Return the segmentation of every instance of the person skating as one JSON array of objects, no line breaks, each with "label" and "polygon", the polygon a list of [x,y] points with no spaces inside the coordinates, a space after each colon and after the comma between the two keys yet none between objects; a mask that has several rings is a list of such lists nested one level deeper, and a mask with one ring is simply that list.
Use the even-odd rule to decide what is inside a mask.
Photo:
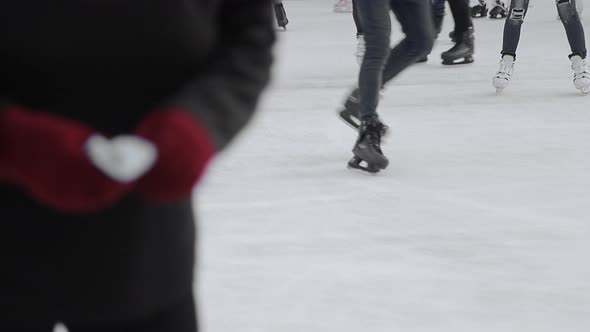
[{"label": "person skating", "polygon": [[0,232],[0,331],[51,332],[58,321],[72,332],[197,332],[193,292],[195,263],[195,229],[191,191],[216,153],[223,149],[252,116],[260,94],[269,79],[275,31],[270,0],[195,0],[59,1],[32,0],[4,2],[0,16],[0,204],[3,214]]},{"label": "person skating", "polygon": [[[590,70],[586,58],[587,54],[584,29],[577,11],[575,3],[569,0],[556,0],[556,9],[565,29],[571,52],[569,56],[571,63],[571,67],[574,73],[573,78],[573,83],[575,88],[586,94],[590,92]],[[513,73],[515,64],[517,47],[520,39],[521,27],[526,17],[529,1],[527,0],[512,0],[509,9],[508,17],[505,22],[503,36],[503,45],[501,53],[500,68],[493,77],[492,84],[496,89],[496,93],[500,94],[508,86]]]},{"label": "person skating", "polygon": [[[433,45],[433,31],[430,0],[373,0],[371,1],[357,1],[358,10],[363,29],[366,48],[358,79],[359,88],[354,90],[347,99],[345,110],[341,111],[340,115],[344,120],[353,119],[348,123],[359,128],[358,136],[353,148],[353,158],[348,162],[348,167],[374,173],[387,168],[388,160],[381,151],[381,137],[387,132],[387,126],[382,123],[378,115],[377,110],[380,89],[388,82],[413,63],[419,58],[429,52]],[[405,34],[405,38],[390,50],[390,36],[391,32],[390,11],[393,11]],[[357,124],[354,119],[360,119]]]}]

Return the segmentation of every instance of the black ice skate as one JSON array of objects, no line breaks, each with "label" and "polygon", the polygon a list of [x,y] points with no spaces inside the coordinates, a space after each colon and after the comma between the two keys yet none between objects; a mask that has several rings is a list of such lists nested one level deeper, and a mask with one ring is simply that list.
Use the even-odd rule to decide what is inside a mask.
[{"label": "black ice skate", "polygon": [[507,10],[508,10],[506,2],[503,0],[495,0],[494,6],[492,8],[489,13],[489,17],[493,19],[502,19],[507,17]]},{"label": "black ice skate", "polygon": [[479,18],[486,17],[488,13],[488,9],[485,0],[478,0],[478,4],[472,7],[471,8],[471,16],[474,18]]},{"label": "black ice skate", "polygon": [[277,22],[278,26],[281,27],[286,30],[286,27],[289,22],[287,18],[286,12],[282,3],[275,3],[274,5],[274,9]]},{"label": "black ice skate", "polygon": [[468,30],[461,34],[455,34],[456,43],[452,48],[445,52],[441,53],[442,63],[444,65],[452,65],[472,63],[474,61],[473,57],[474,51],[474,45],[473,28],[469,28]]},{"label": "black ice skate", "polygon": [[[344,103],[344,109],[338,112],[339,117],[348,125],[352,128],[358,131],[361,124],[360,115],[360,106],[359,91],[356,87],[351,93]],[[389,127],[381,123],[382,129],[381,136],[386,136],[388,131]]]},{"label": "black ice skate", "polygon": [[345,123],[353,128],[353,129],[358,130],[360,126],[361,121],[360,120],[360,105],[359,92],[358,88],[354,89],[346,100],[344,104],[344,108],[340,111],[338,113],[340,117]]},{"label": "black ice skate", "polygon": [[364,171],[370,173],[376,173],[384,169],[388,166],[389,161],[383,154],[380,146],[381,142],[381,138],[387,127],[378,120],[362,121],[359,131],[359,135],[355,145],[352,151],[354,156],[348,163],[348,168],[351,169]]}]

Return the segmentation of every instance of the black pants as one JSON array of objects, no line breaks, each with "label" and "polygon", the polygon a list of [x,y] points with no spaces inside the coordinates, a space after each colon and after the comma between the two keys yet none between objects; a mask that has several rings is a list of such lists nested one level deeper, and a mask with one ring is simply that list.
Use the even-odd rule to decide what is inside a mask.
[{"label": "black pants", "polygon": [[449,5],[451,10],[455,26],[454,30],[456,34],[460,34],[466,31],[473,25],[472,20],[470,15],[469,0],[448,0]]},{"label": "black pants", "polygon": [[[136,321],[108,324],[97,326],[67,326],[69,332],[198,332],[194,301],[192,295],[184,299],[180,302],[171,306],[165,310],[141,320]],[[27,325],[30,323],[16,324],[12,323],[8,325],[0,322],[0,331],[21,332],[53,332],[56,322],[50,322]]]},{"label": "black pants", "polygon": [[[364,32],[364,36],[366,44],[366,51],[359,75],[359,87],[361,110],[361,120],[366,121],[378,117],[377,112],[380,91],[384,84],[392,79],[422,56],[428,54],[432,48],[434,36],[431,8],[431,0],[366,0],[357,2],[357,8]],[[390,18],[390,10],[394,13],[402,28],[405,38],[390,50],[391,23]]]}]

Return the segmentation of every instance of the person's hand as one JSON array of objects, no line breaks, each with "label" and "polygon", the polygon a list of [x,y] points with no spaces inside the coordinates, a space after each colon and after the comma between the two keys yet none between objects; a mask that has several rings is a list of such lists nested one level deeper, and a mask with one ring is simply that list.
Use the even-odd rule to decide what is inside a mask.
[{"label": "person's hand", "polygon": [[137,182],[137,190],[148,200],[159,202],[169,202],[185,198],[190,195],[195,185],[201,177],[208,163],[215,151],[214,145],[205,130],[191,114],[180,110],[160,110],[149,114],[139,125],[135,134],[145,138],[154,144],[158,151],[158,159],[152,169]]},{"label": "person's hand", "polygon": [[9,182],[18,186],[43,205],[65,212],[81,213],[107,208],[115,203],[133,188],[133,182],[149,170],[156,160],[156,152],[155,147],[143,139],[131,136],[116,137],[110,140],[90,129],[76,122],[43,112],[33,112],[16,106],[9,105],[0,111],[0,181]]}]

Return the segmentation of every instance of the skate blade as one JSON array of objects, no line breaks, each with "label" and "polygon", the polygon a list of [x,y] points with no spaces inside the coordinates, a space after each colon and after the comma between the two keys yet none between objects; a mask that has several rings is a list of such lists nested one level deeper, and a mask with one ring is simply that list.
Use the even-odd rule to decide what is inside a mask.
[{"label": "skate blade", "polygon": [[504,89],[498,88],[496,88],[496,95],[502,95]]},{"label": "skate blade", "polygon": [[346,124],[353,129],[357,131],[359,131],[358,130],[360,126],[360,120],[357,118],[353,116],[345,109],[338,112],[339,118]]},{"label": "skate blade", "polygon": [[445,65],[454,65],[469,64],[474,62],[474,60],[472,56],[469,56],[467,57],[454,60],[443,60],[442,64]]}]

